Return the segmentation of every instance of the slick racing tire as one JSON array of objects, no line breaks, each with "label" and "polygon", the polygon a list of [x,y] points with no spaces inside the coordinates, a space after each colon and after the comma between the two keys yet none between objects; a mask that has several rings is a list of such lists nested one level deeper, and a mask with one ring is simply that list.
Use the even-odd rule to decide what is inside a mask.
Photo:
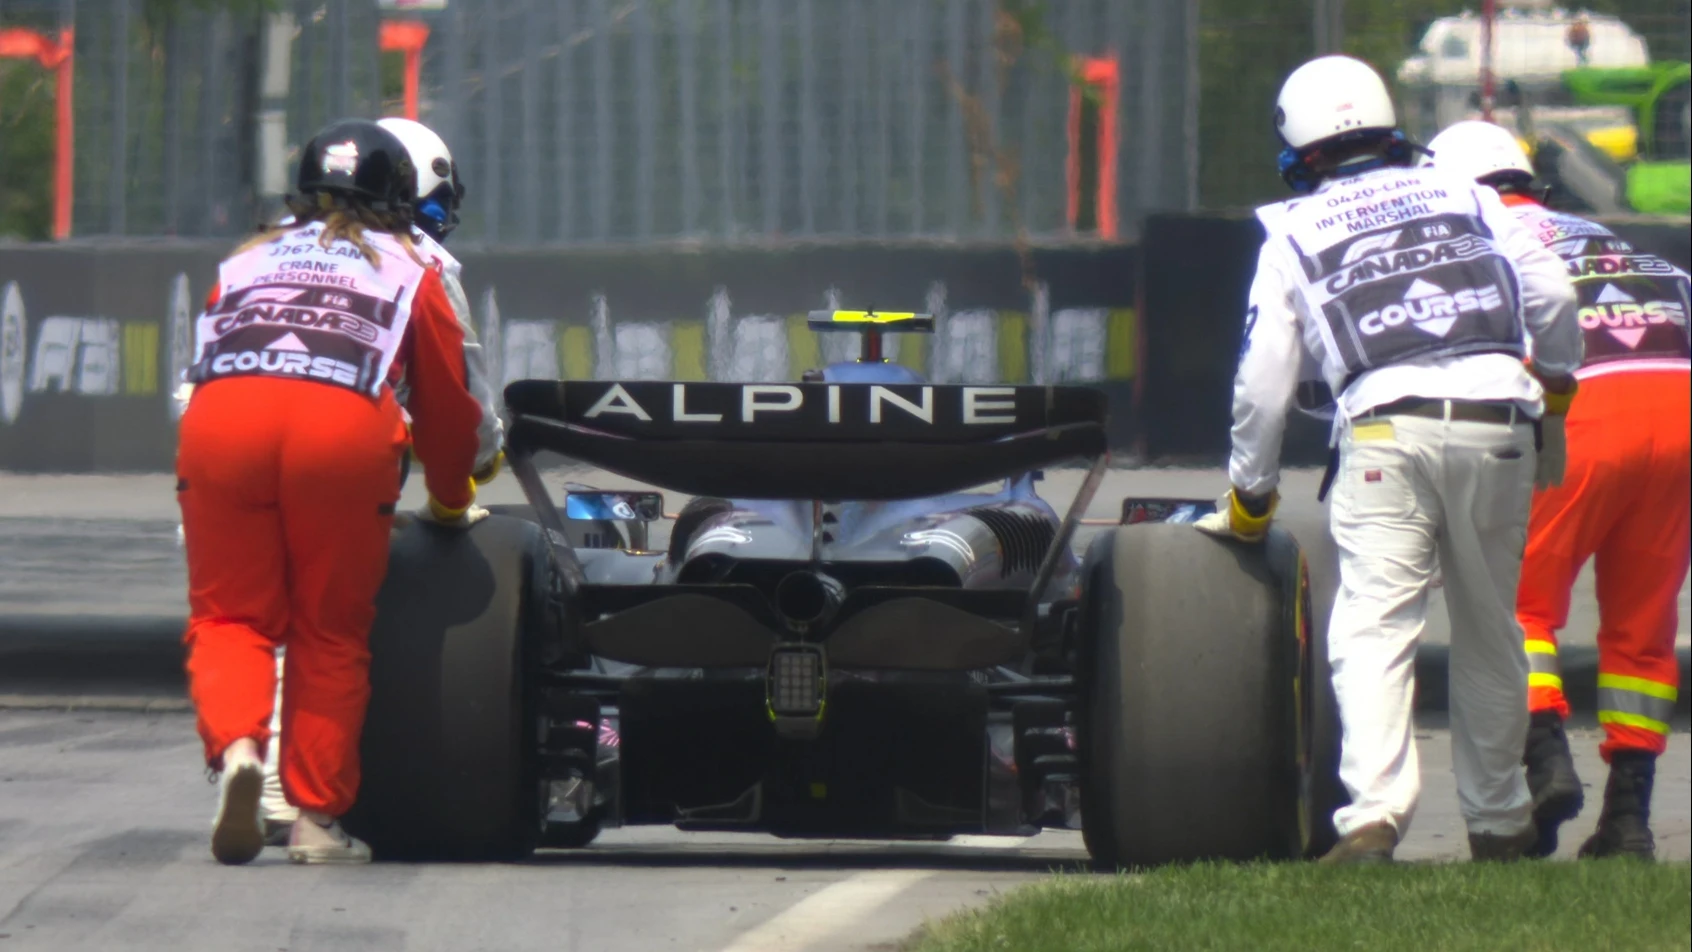
[{"label": "slick racing tire", "polygon": [[[1328,654],[1328,628],[1337,587],[1337,558],[1331,549],[1321,550],[1326,558],[1299,559],[1302,578],[1295,581],[1290,572],[1282,579],[1289,598],[1302,589],[1300,618],[1301,646],[1298,687],[1301,840],[1305,858],[1318,858],[1330,850],[1340,839],[1333,823],[1334,812],[1352,802],[1339,776],[1342,728]],[[1289,555],[1271,551],[1272,564],[1283,566],[1295,561]],[[1271,546],[1291,536],[1281,533],[1270,537]]]},{"label": "slick racing tire", "polygon": [[371,696],[362,739],[362,778],[356,805],[345,821],[349,832],[368,841],[378,859],[490,861],[522,858],[536,849],[542,825],[537,768],[529,657],[545,619],[551,564],[538,525],[492,515],[467,530],[452,530],[412,519],[396,520],[388,574],[378,599],[377,619],[371,634]]},{"label": "slick racing tire", "polygon": [[1121,526],[1094,539],[1084,565],[1079,749],[1082,753],[1082,816],[1085,844],[1099,866],[1134,868],[1203,860],[1287,859],[1302,855],[1297,676],[1300,657],[1299,621],[1303,584],[1297,543],[1277,528],[1266,545],[1246,545],[1210,538],[1184,523]]}]

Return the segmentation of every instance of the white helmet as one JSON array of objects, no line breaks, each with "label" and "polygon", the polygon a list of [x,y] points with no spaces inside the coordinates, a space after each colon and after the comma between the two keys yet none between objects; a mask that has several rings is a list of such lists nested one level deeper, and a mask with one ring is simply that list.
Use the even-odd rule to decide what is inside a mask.
[{"label": "white helmet", "polygon": [[417,171],[416,213],[420,227],[437,239],[443,239],[458,223],[457,210],[464,193],[452,155],[440,136],[423,124],[405,118],[390,117],[379,120],[378,124],[397,137],[406,148]]},{"label": "white helmet", "polygon": [[1435,166],[1452,172],[1466,179],[1478,181],[1500,173],[1517,173],[1530,178],[1535,174],[1532,164],[1514,134],[1499,125],[1479,120],[1464,120],[1453,124],[1442,131],[1428,144]]},{"label": "white helmet", "polygon": [[1283,84],[1277,100],[1275,123],[1277,131],[1288,146],[1299,151],[1336,135],[1371,130],[1388,131],[1397,128],[1396,113],[1386,85],[1374,68],[1361,60],[1343,55],[1328,55],[1309,61],[1291,73]]}]

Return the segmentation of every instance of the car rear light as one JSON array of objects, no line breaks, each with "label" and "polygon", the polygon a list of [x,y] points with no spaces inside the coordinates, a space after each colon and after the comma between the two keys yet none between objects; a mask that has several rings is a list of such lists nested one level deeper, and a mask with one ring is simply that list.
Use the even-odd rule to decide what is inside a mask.
[{"label": "car rear light", "polygon": [[772,651],[766,679],[766,699],[768,711],[779,732],[786,736],[814,736],[820,726],[826,702],[826,663],[823,649],[817,645],[801,643],[780,644]]}]

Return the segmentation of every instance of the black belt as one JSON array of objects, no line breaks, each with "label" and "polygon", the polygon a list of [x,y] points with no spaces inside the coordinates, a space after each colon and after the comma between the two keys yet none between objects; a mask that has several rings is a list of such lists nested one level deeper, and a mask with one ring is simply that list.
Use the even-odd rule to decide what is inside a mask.
[{"label": "black belt", "polygon": [[1447,418],[1447,405],[1449,405],[1449,419],[1454,421],[1496,423],[1508,425],[1517,422],[1531,422],[1513,401],[1481,401],[1451,400],[1413,397],[1374,407],[1360,415],[1363,419],[1396,415],[1408,415],[1443,420]]},{"label": "black belt", "polygon": [[[1447,404],[1449,404],[1449,418],[1454,421],[1495,423],[1508,425],[1520,422],[1534,422],[1523,413],[1513,401],[1472,401],[1411,397],[1374,407],[1358,415],[1358,419],[1378,418],[1393,415],[1407,415],[1442,420],[1447,419]],[[1338,444],[1330,447],[1329,459],[1318,490],[1318,501],[1324,501],[1337,474],[1339,461]],[[1539,448],[1540,434],[1535,422],[1536,450]]]}]

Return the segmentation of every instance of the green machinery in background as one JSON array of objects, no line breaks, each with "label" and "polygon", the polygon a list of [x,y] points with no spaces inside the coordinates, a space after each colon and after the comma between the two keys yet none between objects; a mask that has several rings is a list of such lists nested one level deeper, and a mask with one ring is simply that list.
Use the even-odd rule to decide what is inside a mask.
[{"label": "green machinery in background", "polygon": [[1625,106],[1633,116],[1633,129],[1591,130],[1586,135],[1569,136],[1552,123],[1535,123],[1536,161],[1541,176],[1591,205],[1593,211],[1609,211],[1604,191],[1614,190],[1615,210],[1658,215],[1686,215],[1692,211],[1692,167],[1689,163],[1689,134],[1692,128],[1689,106],[1692,102],[1692,63],[1665,61],[1646,66],[1609,68],[1585,67],[1567,71],[1561,75],[1571,106]]}]

